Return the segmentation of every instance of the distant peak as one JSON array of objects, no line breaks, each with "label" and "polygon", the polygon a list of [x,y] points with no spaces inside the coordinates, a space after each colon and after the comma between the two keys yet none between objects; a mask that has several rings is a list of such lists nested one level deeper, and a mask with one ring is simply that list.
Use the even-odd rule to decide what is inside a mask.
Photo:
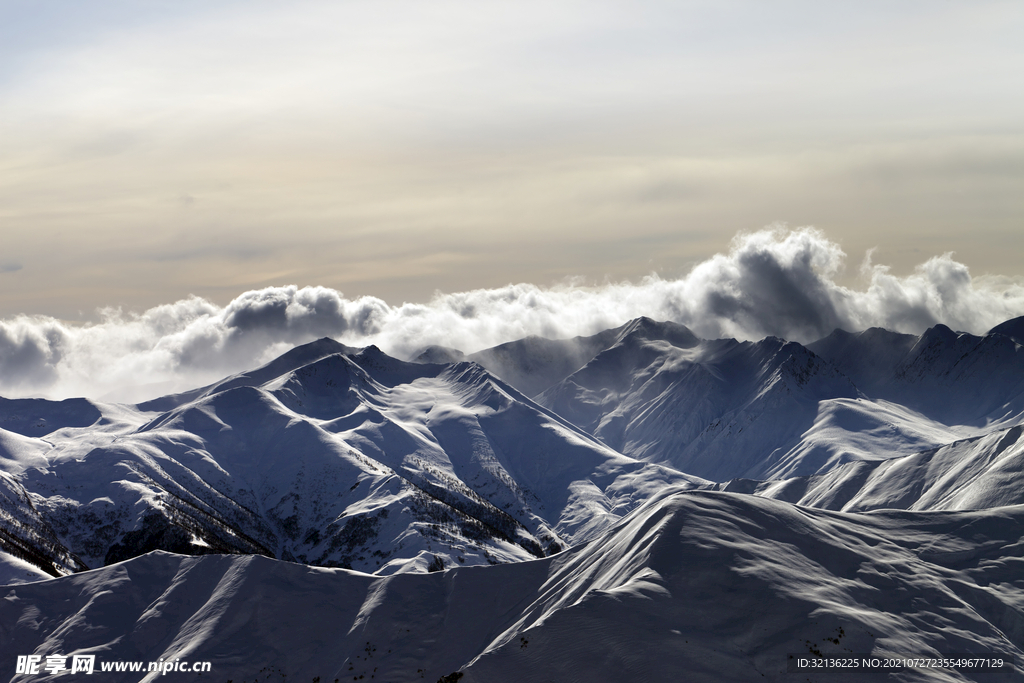
[{"label": "distant peak", "polygon": [[323,337],[309,343],[312,346],[322,348],[337,348],[341,349],[350,348],[329,337]]},{"label": "distant peak", "polygon": [[996,334],[1000,334],[1009,337],[1019,344],[1024,345],[1024,316],[1020,316],[1006,321],[996,326],[987,332],[987,335]]},{"label": "distant peak", "polygon": [[325,337],[294,347],[276,358],[253,370],[229,376],[220,381],[203,387],[180,393],[165,396],[137,404],[137,407],[143,410],[164,412],[199,398],[240,386],[260,386],[275,378],[334,354],[352,354],[360,350],[345,345],[329,337]]},{"label": "distant peak", "polygon": [[875,326],[856,332],[852,332],[839,328],[834,329],[828,336],[806,345],[813,350],[820,348],[826,345],[852,343],[856,340],[862,342],[875,343],[896,342],[903,340],[918,339],[917,335],[904,334]]},{"label": "distant peak", "polygon": [[375,345],[371,344],[363,348],[359,351],[357,355],[361,357],[380,357],[386,355],[380,348]]},{"label": "distant peak", "polygon": [[363,364],[371,364],[377,368],[392,367],[399,365],[407,365],[407,363],[389,355],[375,345],[370,345],[359,350],[359,352],[351,356],[356,363]]},{"label": "distant peak", "polygon": [[636,338],[652,341],[666,341],[677,347],[688,348],[695,346],[700,343],[700,339],[688,328],[681,324],[669,321],[659,322],[647,317],[640,317],[631,321],[624,326],[619,339]]},{"label": "distant peak", "polygon": [[908,338],[914,336],[892,331],[885,328],[875,326],[867,329],[859,333],[859,336],[866,339],[889,339]]},{"label": "distant peak", "polygon": [[448,364],[460,362],[466,360],[465,354],[461,351],[457,349],[438,345],[432,345],[425,348],[420,352],[412,357],[412,362],[423,364]]},{"label": "distant peak", "polygon": [[925,331],[921,338],[923,340],[950,340],[954,339],[959,335],[950,328],[942,323],[938,323]]},{"label": "distant peak", "polygon": [[332,353],[349,353],[358,350],[341,343],[330,337],[323,337],[316,340],[295,347],[290,351],[285,354],[304,355],[311,352],[319,354]]}]

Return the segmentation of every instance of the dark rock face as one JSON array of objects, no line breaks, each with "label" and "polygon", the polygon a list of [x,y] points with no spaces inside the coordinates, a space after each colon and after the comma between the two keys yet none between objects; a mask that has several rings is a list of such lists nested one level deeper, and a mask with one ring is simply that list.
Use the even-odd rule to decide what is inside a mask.
[{"label": "dark rock face", "polygon": [[105,565],[109,565],[156,550],[162,550],[184,555],[225,554],[237,553],[238,550],[216,542],[211,543],[204,539],[202,543],[195,542],[193,532],[173,522],[159,512],[153,510],[143,518],[143,528],[124,534],[120,542],[111,546],[105,557]]}]

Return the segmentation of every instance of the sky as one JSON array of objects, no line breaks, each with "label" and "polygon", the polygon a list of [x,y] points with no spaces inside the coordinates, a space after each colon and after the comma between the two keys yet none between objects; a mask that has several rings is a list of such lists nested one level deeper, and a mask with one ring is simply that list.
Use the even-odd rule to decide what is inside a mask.
[{"label": "sky", "polygon": [[[1024,272],[1024,7],[1018,2],[521,2],[309,2],[0,0],[0,393],[95,391],[112,361],[83,341],[104,331],[149,355],[199,318],[226,321],[232,309],[258,301],[305,301],[389,320],[400,311],[441,311],[435,321],[449,320],[450,301],[519,301],[525,291],[552,302],[592,297],[594,316],[519,319],[459,338],[427,326],[384,340],[398,353],[429,339],[464,348],[505,341],[520,332],[586,333],[642,311],[672,315],[713,333],[753,336],[780,331],[810,338],[826,325],[886,323],[912,332],[936,320],[981,333],[1000,315],[1024,314],[1016,303]],[[767,308],[791,320],[753,323],[744,303],[724,312],[652,300],[630,308],[618,294],[692,288],[703,271],[719,273],[695,300],[723,286],[734,294],[763,276],[752,263],[776,263],[794,279]],[[319,331],[377,340],[384,327],[337,326],[338,316],[296,332],[263,335],[244,355],[215,333],[209,340],[241,364]],[[158,384],[198,360],[173,355],[131,371]],[[813,316],[792,305],[792,292],[812,281],[821,285]],[[72,346],[99,365],[66,366]],[[903,318],[881,301],[916,301]],[[474,308],[447,327],[461,330],[484,309]],[[974,295],[986,298],[971,315],[956,313]],[[802,240],[808,269],[788,260]],[[132,328],[171,317],[133,337]],[[895,289],[888,298],[876,296],[883,281]],[[852,313],[850,300],[877,303]],[[209,374],[229,367],[210,361]]]}]

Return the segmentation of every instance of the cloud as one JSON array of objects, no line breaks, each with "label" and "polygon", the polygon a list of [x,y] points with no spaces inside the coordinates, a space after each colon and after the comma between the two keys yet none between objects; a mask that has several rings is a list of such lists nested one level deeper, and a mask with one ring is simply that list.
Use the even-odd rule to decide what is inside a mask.
[{"label": "cloud", "polygon": [[23,266],[18,263],[9,262],[5,263],[0,263],[0,273],[4,273],[15,272],[21,270]]},{"label": "cloud", "polygon": [[592,287],[573,280],[548,288],[525,284],[437,295],[428,303],[393,306],[374,296],[349,300],[333,288],[281,286],[245,292],[223,307],[195,296],[136,314],[114,309],[101,310],[101,322],[77,327],[49,317],[21,316],[0,322],[0,393],[11,396],[41,393],[56,397],[76,395],[132,400],[203,384],[262,363],[294,345],[328,335],[356,347],[374,343],[395,356],[408,357],[429,344],[451,346],[469,352],[529,335],[564,337],[591,334],[642,315],[686,324],[703,338],[757,339],[771,335],[807,342],[825,335],[838,327],[851,331],[876,326],[916,334],[939,322],[959,330],[980,333],[1009,318],[1024,315],[1024,285],[1009,278],[975,277],[949,253],[932,257],[907,276],[895,276],[887,266],[874,263],[869,251],[860,268],[864,287],[855,290],[835,282],[845,267],[846,253],[817,229],[775,227],[736,236],[729,251],[700,263],[682,278],[669,280],[652,275],[637,282],[611,282]]}]

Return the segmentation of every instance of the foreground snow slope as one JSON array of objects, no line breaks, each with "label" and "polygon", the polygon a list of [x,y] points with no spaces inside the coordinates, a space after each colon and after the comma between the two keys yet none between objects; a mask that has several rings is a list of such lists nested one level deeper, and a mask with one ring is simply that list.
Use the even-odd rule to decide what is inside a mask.
[{"label": "foreground snow slope", "polygon": [[[444,572],[377,577],[339,569],[314,568],[253,556],[182,556],[156,552],[102,569],[38,583],[0,588],[0,671],[13,672],[15,655],[93,653],[102,661],[211,660],[212,680],[309,681],[432,681],[461,669],[465,682],[673,680],[702,681],[834,681],[836,673],[787,674],[788,656],[821,653],[921,656],[968,653],[1020,656],[1024,629],[1024,507],[981,512],[838,514],[750,496],[673,490],[663,492],[593,542],[541,560],[490,567],[460,567]],[[1013,672],[977,674],[922,669],[894,675],[861,671],[849,680],[955,681],[1010,681],[1024,676],[1019,658]],[[137,681],[141,676],[105,674],[103,681]],[[56,676],[13,677],[12,681],[59,680]]]},{"label": "foreground snow slope", "polygon": [[[131,407],[89,403],[7,402],[7,424],[21,433],[0,429],[0,548],[56,574],[99,566],[157,549],[192,554],[215,552],[255,553],[324,566],[343,566],[386,573],[460,563],[481,564],[538,558],[596,535],[665,485],[700,485],[701,480],[623,456],[541,408],[475,364],[425,365],[400,362],[371,347],[357,352],[327,339],[295,349],[261,368],[194,391]],[[68,425],[47,433],[44,425]]]}]

